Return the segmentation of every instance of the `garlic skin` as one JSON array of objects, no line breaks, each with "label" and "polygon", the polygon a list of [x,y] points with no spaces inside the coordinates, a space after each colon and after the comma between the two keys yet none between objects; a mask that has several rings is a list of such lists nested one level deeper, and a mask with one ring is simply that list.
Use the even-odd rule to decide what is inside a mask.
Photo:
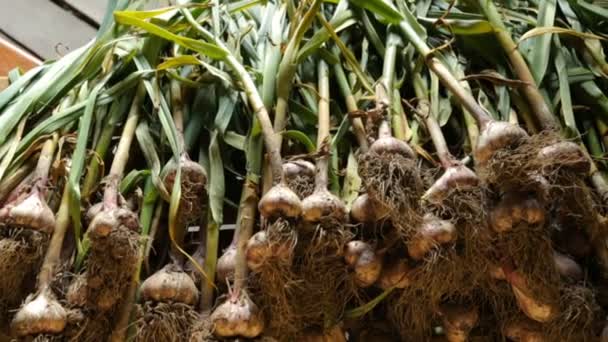
[{"label": "garlic skin", "polygon": [[478,308],[473,306],[469,307],[456,305],[447,305],[445,304],[440,307],[440,313],[442,317],[442,321],[446,332],[446,337],[449,342],[466,342],[471,331],[479,322],[479,312]]},{"label": "garlic skin", "polygon": [[528,320],[520,320],[518,321],[513,321],[506,324],[502,327],[502,331],[504,336],[510,339],[515,342],[550,342],[542,333],[538,324],[532,321]]},{"label": "garlic skin", "polygon": [[276,241],[272,242],[268,240],[268,235],[266,231],[259,231],[252,236],[248,241],[246,247],[246,255],[245,253],[248,268],[254,272],[259,272],[260,270],[269,259],[274,258],[273,262],[286,263],[290,263],[293,256],[293,249],[292,242],[286,241]]},{"label": "garlic skin", "polygon": [[167,191],[171,192],[175,184],[175,178],[179,168],[181,171],[181,185],[182,196],[180,199],[179,218],[181,222],[188,223],[197,220],[201,213],[205,199],[206,189],[208,178],[207,172],[199,163],[192,161],[186,153],[183,153],[178,162],[173,157],[166,165],[161,174],[164,186]]},{"label": "garlic skin", "polygon": [[376,283],[379,288],[386,290],[392,287],[402,289],[407,287],[410,285],[411,281],[409,274],[412,270],[408,264],[404,260],[400,259],[399,260],[391,262],[383,266],[382,271]]},{"label": "garlic skin", "polygon": [[354,275],[357,285],[364,288],[372,285],[379,279],[383,266],[383,260],[374,250],[372,246],[362,241],[352,241],[347,244],[344,255],[345,261],[355,271]]},{"label": "garlic skin", "polygon": [[103,202],[98,202],[89,207],[85,215],[86,221],[90,223],[95,217],[98,214],[102,212],[104,207]]},{"label": "garlic skin", "polygon": [[540,323],[546,323],[551,321],[558,315],[558,308],[550,304],[539,301],[532,297],[525,278],[516,271],[506,272],[507,280],[510,284],[518,306],[523,313],[529,318]]},{"label": "garlic skin", "polygon": [[415,236],[407,242],[408,255],[415,260],[422,260],[429,252],[441,245],[449,244],[455,242],[457,238],[457,233],[456,228],[450,221],[442,220],[431,214],[426,214],[423,219],[423,221]]},{"label": "garlic skin", "polygon": [[314,332],[308,333],[301,337],[301,342],[347,342],[346,336],[344,330],[339,326],[337,325],[324,332]]},{"label": "garlic skin", "polygon": [[378,154],[382,154],[386,153],[391,154],[397,154],[409,159],[415,159],[416,155],[412,148],[404,141],[395,138],[391,136],[383,136],[374,142],[371,146],[369,150],[370,151]]},{"label": "garlic skin", "polygon": [[198,290],[191,277],[177,266],[172,264],[169,264],[164,267],[146,279],[141,286],[141,290],[144,300],[148,301],[163,302],[177,302],[189,305],[194,305],[198,300],[199,295]]},{"label": "garlic skin", "polygon": [[303,176],[314,177],[316,168],[314,164],[308,161],[304,160],[294,160],[296,161],[291,161],[284,163],[282,167],[283,169],[283,174],[286,179],[292,179],[298,176]]},{"label": "garlic skin", "polygon": [[500,204],[490,212],[490,225],[493,230],[498,233],[504,233],[510,231],[516,224],[516,223],[511,214],[511,208],[505,205]]},{"label": "garlic skin", "polygon": [[567,256],[556,251],[555,250],[553,256],[557,270],[562,276],[576,281],[582,280],[584,276],[583,270],[579,264],[574,260]]},{"label": "garlic skin", "polygon": [[475,173],[470,169],[463,165],[458,165],[447,168],[440,178],[436,180],[434,184],[428,189],[422,197],[423,200],[425,200],[436,203],[440,203],[445,197],[451,189],[455,189],[470,188],[478,186],[479,182],[479,179]]},{"label": "garlic skin", "polygon": [[495,265],[490,265],[488,272],[489,276],[493,279],[498,280],[506,280],[506,275],[503,268],[501,266]]},{"label": "garlic skin", "polygon": [[526,316],[538,322],[544,323],[549,322],[554,319],[557,314],[556,310],[553,306],[537,301],[530,297],[521,289],[516,286],[512,286],[512,290],[515,296],[518,306]]},{"label": "garlic skin", "polygon": [[217,279],[218,284],[226,284],[227,281],[232,281],[234,278],[236,259],[237,250],[236,245],[230,245],[224,252],[221,256],[217,261],[216,271]]},{"label": "garlic skin", "polygon": [[358,240],[354,240],[356,241],[351,241],[346,245],[345,249],[344,258],[347,265],[354,267],[358,261],[362,253],[368,252],[373,250],[371,246],[365,242]]},{"label": "garlic skin", "polygon": [[299,198],[288,186],[283,183],[279,183],[271,188],[259,201],[258,208],[262,216],[269,219],[280,217],[287,218],[295,218],[299,217],[302,211],[302,204]]},{"label": "garlic skin", "polygon": [[511,230],[517,225],[522,222],[532,225],[542,224],[546,218],[546,214],[545,209],[542,204],[538,199],[519,193],[511,192],[504,195],[496,207],[490,212],[490,221],[492,229],[498,233],[504,233]]},{"label": "garlic skin", "polygon": [[366,193],[357,197],[353,203],[351,209],[350,214],[353,219],[357,222],[362,223],[373,223],[381,220],[389,216],[390,210],[380,202],[374,202]]},{"label": "garlic skin", "polygon": [[259,271],[267,260],[271,257],[272,252],[266,231],[260,231],[256,233],[248,240],[246,250],[246,258],[247,264],[249,269],[255,272]]},{"label": "garlic skin", "polygon": [[208,177],[206,170],[200,164],[189,159],[189,156],[183,155],[180,159],[178,164],[173,158],[169,160],[161,175],[163,179],[164,184],[166,188],[170,191],[174,184],[174,179],[177,172],[178,167],[182,169],[182,174],[195,178],[196,178],[196,182],[202,184],[203,187],[207,185]]},{"label": "garlic skin", "polygon": [[521,216],[515,216],[516,218],[521,220],[529,224],[533,225],[541,223],[545,221],[545,211],[541,203],[535,198],[527,198],[522,202],[522,207]]},{"label": "garlic skin", "polygon": [[87,297],[88,291],[86,281],[88,277],[85,270],[85,272],[79,275],[73,279],[69,286],[65,297],[68,303],[73,306],[80,307],[84,307],[87,302]]},{"label": "garlic skin", "polygon": [[49,234],[53,232],[55,225],[55,215],[44,199],[42,194],[39,190],[35,189],[33,191],[11,203],[6,204],[4,207],[0,208],[0,222],[4,222],[8,224],[24,227]]},{"label": "garlic skin", "polygon": [[514,144],[529,136],[520,126],[506,122],[500,121],[494,121],[489,123],[480,133],[474,153],[475,162],[482,165],[489,161],[493,154],[498,150]]},{"label": "garlic skin", "polygon": [[139,229],[139,223],[137,215],[133,212],[125,208],[119,208],[121,207],[100,211],[93,219],[89,225],[88,229],[88,233],[100,238],[109,236],[113,229],[123,226],[131,230],[136,231]]},{"label": "garlic skin", "polygon": [[331,193],[326,189],[317,189],[313,194],[305,198],[302,204],[302,218],[305,222],[312,223],[317,223],[323,220],[333,219],[339,222],[345,221],[347,216],[346,207],[342,201],[336,196]]},{"label": "garlic skin", "polygon": [[216,337],[221,338],[241,337],[248,338],[254,338],[260,335],[264,329],[264,318],[262,313],[256,304],[251,300],[247,294],[242,291],[239,296],[230,298],[216,308],[211,315],[211,319],[214,325],[214,333]]},{"label": "garlic skin", "polygon": [[591,164],[589,159],[582,150],[579,145],[571,141],[562,141],[543,148],[539,151],[537,157],[541,163],[553,162],[546,165],[541,169],[545,173],[549,173],[556,169],[564,168],[582,175],[586,175],[590,172]]},{"label": "garlic skin", "polygon": [[193,255],[192,253],[192,260],[188,259],[183,267],[184,272],[190,276],[194,282],[197,287],[202,283],[204,277],[199,271],[197,265],[205,265],[205,249],[200,244]]},{"label": "garlic skin", "polygon": [[55,298],[47,288],[33,298],[28,298],[22,308],[16,314],[11,323],[11,329],[13,334],[19,337],[42,334],[57,334],[62,332],[65,328],[67,324],[67,312]]}]

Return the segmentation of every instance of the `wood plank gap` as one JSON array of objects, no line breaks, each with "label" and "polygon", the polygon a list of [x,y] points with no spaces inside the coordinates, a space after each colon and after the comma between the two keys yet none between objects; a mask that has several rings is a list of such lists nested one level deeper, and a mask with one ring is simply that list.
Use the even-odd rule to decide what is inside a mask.
[{"label": "wood plank gap", "polygon": [[0,28],[0,37],[4,37],[7,41],[16,46],[20,48],[29,54],[33,57],[41,61],[45,59],[39,55],[34,51],[27,46],[26,46],[6,32]]},{"label": "wood plank gap", "polygon": [[71,12],[77,17],[91,26],[96,29],[99,29],[100,24],[93,18],[87,14],[83,12],[82,12],[77,8],[71,4],[63,0],[49,0],[53,3]]},{"label": "wood plank gap", "polygon": [[[0,28],[16,41],[34,51],[45,59],[55,59],[65,54],[60,50],[73,50],[91,41],[96,36],[96,29],[92,26],[77,17],[70,11],[48,0],[29,0],[25,1],[12,1],[10,6],[5,6],[0,12]],[[25,13],[29,20],[22,20]]]}]

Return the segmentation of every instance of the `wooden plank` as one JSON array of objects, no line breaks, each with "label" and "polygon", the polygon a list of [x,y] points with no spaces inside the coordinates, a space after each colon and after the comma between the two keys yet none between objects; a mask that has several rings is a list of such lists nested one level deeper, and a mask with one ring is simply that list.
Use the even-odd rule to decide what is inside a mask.
[{"label": "wooden plank", "polygon": [[[108,1],[104,0],[63,0],[68,4],[83,14],[92,19],[99,24],[102,22],[105,12]],[[148,0],[143,8],[148,9],[153,9],[161,7],[169,6],[169,0]]]},{"label": "wooden plank", "polygon": [[1,36],[0,38],[0,76],[6,75],[9,71],[16,67],[19,67],[25,70],[27,70],[41,63],[38,59],[14,44]]},{"label": "wooden plank", "polygon": [[8,77],[4,76],[0,76],[0,92],[8,87],[9,85]]},{"label": "wooden plank", "polygon": [[107,0],[65,0],[65,3],[67,3],[88,17],[92,19],[99,24],[102,22],[108,2]]},{"label": "wooden plank", "polygon": [[0,29],[13,39],[45,59],[53,59],[59,57],[55,49],[58,44],[73,50],[83,45],[95,36],[96,30],[76,17],[70,12],[47,0],[22,0],[20,1],[11,1],[10,5],[2,6],[0,13]]},{"label": "wooden plank", "polygon": [[41,62],[40,56],[34,55],[36,54],[32,51],[28,50],[27,47],[24,46],[17,41],[15,40],[3,33],[1,29],[0,30],[0,38],[15,46],[23,51],[27,54],[31,56],[38,61]]}]

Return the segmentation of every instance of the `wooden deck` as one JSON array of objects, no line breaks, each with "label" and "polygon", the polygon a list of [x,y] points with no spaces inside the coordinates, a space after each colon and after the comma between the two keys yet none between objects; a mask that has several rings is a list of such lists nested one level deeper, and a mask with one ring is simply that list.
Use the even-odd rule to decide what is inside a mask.
[{"label": "wooden deck", "polygon": [[[93,38],[105,12],[107,2],[117,0],[17,0],[13,1],[7,0],[0,3],[0,38],[18,46],[33,56],[42,60],[54,59],[84,44]],[[168,5],[169,0],[150,0],[146,7],[155,8]]]},{"label": "wooden deck", "polygon": [[8,74],[9,71],[16,67],[18,67],[24,70],[28,70],[41,62],[40,60],[18,46],[0,36],[0,89],[3,89],[6,85],[7,80],[1,76]]}]

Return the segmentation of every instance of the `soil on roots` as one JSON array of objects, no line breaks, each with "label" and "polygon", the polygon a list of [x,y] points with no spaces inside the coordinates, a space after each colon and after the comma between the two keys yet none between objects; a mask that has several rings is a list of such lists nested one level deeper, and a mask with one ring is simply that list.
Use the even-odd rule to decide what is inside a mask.
[{"label": "soil on roots", "polygon": [[387,298],[386,306],[387,308],[387,318],[391,323],[400,336],[403,341],[416,341],[425,342],[430,341],[433,335],[433,327],[439,323],[439,316],[435,314],[430,300],[423,292],[410,289],[396,291]]},{"label": "soil on roots", "polygon": [[58,335],[44,334],[43,335],[31,336],[22,337],[11,341],[22,342],[66,342],[70,340],[62,334]]},{"label": "soil on roots", "polygon": [[88,307],[101,311],[110,311],[119,303],[130,283],[131,278],[136,265],[138,249],[138,233],[124,226],[113,227],[111,232],[108,236],[91,238],[91,249],[86,266],[86,301]]},{"label": "soil on roots", "polygon": [[459,224],[463,222],[469,222],[476,225],[487,225],[487,200],[489,195],[483,187],[477,186],[478,187],[453,188],[448,191],[440,203],[429,203],[425,209],[432,210],[439,218],[452,220],[455,224]]},{"label": "soil on roots", "polygon": [[[181,193],[178,216],[184,224],[188,224],[198,219],[205,208],[206,196],[206,187],[207,177],[198,170],[199,169],[186,164],[181,164]],[[167,189],[171,191],[175,181],[176,171],[172,170],[165,178],[164,182]]]},{"label": "soil on roots", "polygon": [[579,342],[596,341],[599,334],[603,326],[604,316],[595,300],[594,294],[592,290],[582,285],[572,285],[561,288],[560,307],[560,311],[558,316],[545,326],[546,334],[550,341]]},{"label": "soil on roots", "polygon": [[583,229],[591,240],[603,236],[608,233],[602,226],[598,219],[598,215],[602,214],[606,209],[599,199],[594,198],[593,190],[582,180],[576,176],[572,175],[562,184],[551,184],[549,195],[552,200],[550,210],[552,216],[562,225],[574,228]]},{"label": "soil on roots", "polygon": [[[274,258],[267,261],[252,279],[253,295],[257,300],[267,320],[267,332],[281,341],[293,341],[298,339],[305,330],[310,328],[323,329],[327,326],[331,326],[339,320],[354,292],[354,284],[343,260],[342,252],[344,244],[352,237],[341,226],[332,225],[330,229],[321,224],[316,226],[299,229],[297,244],[293,244],[292,259]],[[295,242],[295,238],[285,241],[289,235],[285,232],[288,228],[293,232],[293,227],[286,228],[284,221],[281,225],[274,224],[267,229],[270,242],[282,239],[280,243]]]},{"label": "soil on roots", "polygon": [[378,201],[390,209],[390,217],[393,225],[399,229],[405,238],[409,238],[415,231],[416,226],[422,221],[420,210],[419,199],[423,195],[425,187],[420,169],[415,160],[397,154],[368,152],[360,157],[359,164],[359,171],[365,190],[372,200]]},{"label": "soil on roots", "polygon": [[314,192],[315,184],[314,176],[302,175],[298,175],[287,179],[287,184],[289,188],[297,194],[300,199],[303,199],[309,196]]},{"label": "soil on roots", "polygon": [[457,232],[457,240],[452,252],[444,253],[433,259],[455,267],[460,267],[461,271],[451,270],[452,274],[457,271],[460,275],[455,274],[456,280],[464,276],[468,287],[472,288],[484,281],[487,276],[491,261],[489,257],[495,250],[493,243],[495,235],[488,225],[487,192],[481,187],[461,189],[456,188],[449,191],[441,203],[428,204],[426,209],[442,219],[448,220],[455,225]]},{"label": "soil on roots", "polygon": [[344,247],[354,236],[350,225],[346,225],[342,222],[334,218],[328,218],[317,224],[312,224],[300,223],[299,230],[300,240],[296,247],[296,255],[308,257],[322,253],[329,255],[343,255]]},{"label": "soil on roots", "polygon": [[497,257],[493,264],[498,265],[503,265],[505,261],[512,262],[513,269],[523,276],[531,293],[530,296],[545,303],[557,305],[559,300],[559,291],[561,280],[554,261],[554,250],[552,246],[551,234],[547,225],[537,225],[533,226],[521,223],[508,232],[504,233],[497,233],[495,242],[493,244],[499,253],[495,255]]},{"label": "soil on roots", "polygon": [[198,320],[200,316],[191,306],[181,303],[159,303],[147,302],[138,306],[136,310],[136,319],[134,323],[136,328],[135,342],[154,341],[179,342],[187,340],[191,334],[192,327]]},{"label": "soil on roots", "polygon": [[199,318],[194,324],[191,329],[191,333],[188,339],[189,342],[214,342],[219,341],[213,334],[213,323],[210,318],[210,314],[207,312],[203,312],[205,313],[199,314]]},{"label": "soil on roots", "polygon": [[287,258],[283,258],[283,260],[291,261],[291,259],[295,251],[296,246],[298,242],[298,235],[293,223],[280,217],[272,223],[266,226],[266,230],[268,241],[270,244],[270,250],[282,251],[280,254],[289,256]]},{"label": "soil on roots", "polygon": [[[544,324],[535,322],[525,317],[515,304],[515,299],[504,291],[501,295],[494,294],[492,301],[495,316],[497,320],[496,324],[488,321],[488,329],[494,329],[498,326],[504,326],[509,323],[523,320],[535,325],[537,330],[543,334],[547,341],[583,342],[596,341],[603,327],[604,321],[604,316],[597,304],[592,290],[582,285],[565,285],[560,290],[559,314],[551,321]],[[502,285],[507,284],[502,281]],[[486,298],[490,299],[489,294]]]},{"label": "soil on roots", "polygon": [[66,340],[72,342],[78,341],[79,342],[88,342],[107,341],[112,332],[112,319],[113,315],[111,312],[101,313],[89,311],[84,313],[82,320],[77,324],[72,324],[67,327],[65,332]]},{"label": "soil on roots", "polygon": [[[542,339],[539,341],[549,341],[553,342],[554,341],[546,338],[548,337],[544,335],[543,324],[530,319],[520,312],[512,312],[510,316],[506,317],[499,321],[497,323],[494,327],[497,333],[496,341],[504,341],[506,342],[513,341],[502,334],[505,328],[512,324],[522,325],[535,332],[541,334]],[[561,342],[561,339],[556,340]],[[533,339],[532,339],[532,341],[538,341]]]},{"label": "soil on roots", "polygon": [[[280,248],[287,247],[288,258],[278,257],[273,253],[251,277],[252,297],[256,299],[267,321],[266,326],[268,331],[275,335],[288,337],[296,336],[302,323],[297,316],[296,309],[292,304],[293,293],[298,281],[292,269],[293,256],[297,240],[297,234],[295,229],[288,220],[279,219],[266,228],[269,243]],[[275,250],[272,246],[269,250]]]},{"label": "soil on roots", "polygon": [[480,283],[478,288],[471,297],[472,302],[479,308],[479,324],[475,332],[474,336],[483,336],[487,339],[480,339],[480,341],[508,341],[502,335],[501,326],[512,320],[516,317],[522,317],[522,313],[518,306],[510,284],[503,280],[492,279],[488,274],[485,279]]},{"label": "soil on roots", "polygon": [[478,298],[480,323],[475,329],[470,338],[471,341],[509,341],[503,335],[501,327],[516,316],[520,317],[521,313],[516,304],[509,285],[503,281],[503,290],[491,295],[484,293],[480,289]]},{"label": "soil on roots", "polygon": [[11,341],[22,342],[72,342],[69,338],[63,335],[64,334],[57,335],[43,334],[45,335],[29,336],[19,338],[15,340],[11,340]]},{"label": "soil on roots", "polygon": [[337,222],[327,222],[313,226],[300,229],[299,238],[294,261],[294,273],[298,276],[299,280],[294,299],[300,318],[307,324],[305,328],[325,329],[334,325],[339,322],[348,302],[356,296],[357,292],[354,277],[346,266],[343,257],[344,246],[352,239],[352,234],[341,224]]},{"label": "soil on roots", "polygon": [[48,234],[37,231],[28,229],[0,227],[0,273],[2,276],[0,279],[0,324],[8,321],[10,317],[9,310],[16,309],[30,292],[34,289],[36,274],[41,262],[48,244]]},{"label": "soil on roots", "polygon": [[454,246],[438,246],[425,257],[421,264],[417,266],[410,272],[411,282],[410,286],[413,291],[422,291],[432,305],[438,305],[443,299],[458,296],[469,294],[476,288],[478,282],[475,278],[475,273],[469,272],[471,270],[466,266],[467,261],[459,254]]},{"label": "soil on roots", "polygon": [[476,169],[478,175],[482,181],[489,186],[502,192],[507,192],[512,190],[542,193],[544,185],[537,178],[541,171],[537,157],[540,150],[547,146],[560,141],[558,133],[551,131],[545,131],[527,138],[521,139],[517,145],[500,149],[494,153],[490,159],[482,166]]},{"label": "soil on roots", "polygon": [[297,310],[292,303],[294,288],[297,284],[297,280],[291,269],[291,264],[276,260],[270,260],[251,278],[252,286],[252,295],[256,298],[266,320],[266,328],[269,333],[278,336],[285,336],[286,339],[292,338],[298,335],[301,322],[298,317]]},{"label": "soil on roots", "polygon": [[[563,149],[553,149],[549,147],[554,153],[550,153],[550,157],[544,152],[531,161],[530,167],[541,172],[551,186],[570,185],[574,179],[578,179],[582,180],[588,177],[589,168],[590,166],[587,157],[580,149],[578,153],[569,148]],[[537,138],[540,144],[545,144],[539,148],[546,147],[551,144],[558,143],[567,143],[567,142],[560,138],[557,133],[549,132],[540,135],[542,136]],[[571,141],[569,143],[574,145],[576,143]]]},{"label": "soil on roots", "polygon": [[605,242],[608,237],[608,223],[604,216],[607,208],[585,181],[571,174],[569,184],[553,184],[550,188],[550,196],[552,200],[549,209],[549,214],[558,229],[569,230],[577,233],[584,238],[584,245],[571,241],[561,240],[560,247],[572,249],[564,251],[571,254],[588,249],[594,250],[595,257],[590,258],[590,264],[599,268],[599,273],[603,278],[608,278],[608,257],[605,246]]},{"label": "soil on roots", "polygon": [[[479,292],[482,305],[482,313],[487,313],[486,317],[492,317],[495,323],[497,322],[502,323],[512,319],[515,315],[519,315],[521,311],[518,306],[510,284],[504,280],[493,279],[488,275],[485,282],[481,283]],[[484,317],[484,315],[480,315],[480,317]],[[483,323],[483,319],[479,322]]]}]

